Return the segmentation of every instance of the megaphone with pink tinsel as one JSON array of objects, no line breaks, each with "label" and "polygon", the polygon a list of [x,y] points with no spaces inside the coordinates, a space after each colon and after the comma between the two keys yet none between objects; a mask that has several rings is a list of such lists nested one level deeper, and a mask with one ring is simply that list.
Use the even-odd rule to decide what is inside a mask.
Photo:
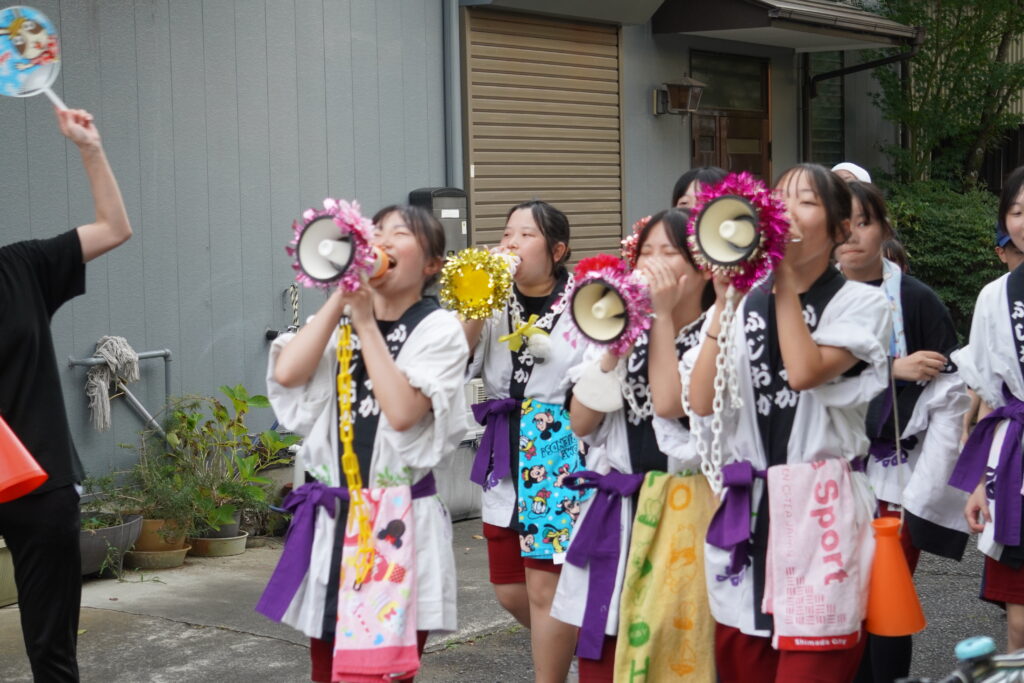
[{"label": "megaphone with pink tinsel", "polygon": [[773,196],[765,184],[746,172],[726,176],[720,183],[705,187],[699,194],[689,225],[688,245],[699,268],[727,276],[738,291],[746,291],[771,271],[781,260],[784,254],[789,225],[784,204]]},{"label": "megaphone with pink tinsel", "polygon": [[571,319],[579,333],[595,344],[606,346],[616,355],[623,355],[650,326],[652,309],[646,286],[637,273],[631,271],[623,260],[607,254],[601,254],[580,261],[575,270],[575,287],[571,295],[569,308]]},{"label": "megaphone with pink tinsel", "polygon": [[737,335],[743,332],[734,322],[737,293],[747,291],[771,272],[783,258],[789,229],[785,206],[761,181],[746,172],[727,176],[718,184],[705,187],[700,192],[688,226],[688,246],[698,267],[730,280],[723,309],[720,314],[720,332],[716,341],[718,348],[714,386],[714,417],[711,423],[711,443],[706,443],[703,430],[695,434],[696,449],[701,458],[701,469],[716,494],[722,490],[722,416],[726,392],[734,409],[742,406],[732,354]]},{"label": "megaphone with pink tinsel", "polygon": [[309,208],[303,214],[301,219],[293,223],[293,240],[285,249],[295,259],[292,266],[296,273],[296,280],[304,286],[330,290],[340,287],[348,291],[359,289],[363,276],[371,280],[385,273],[395,264],[383,250],[371,244],[373,229],[373,223],[361,214],[359,204],[327,197],[323,202],[323,209]]}]

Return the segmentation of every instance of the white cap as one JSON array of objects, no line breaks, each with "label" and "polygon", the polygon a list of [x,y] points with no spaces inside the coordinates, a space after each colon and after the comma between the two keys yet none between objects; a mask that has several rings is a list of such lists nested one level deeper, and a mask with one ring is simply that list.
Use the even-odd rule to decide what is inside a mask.
[{"label": "white cap", "polygon": [[853,175],[858,180],[867,183],[872,183],[871,177],[867,170],[855,164],[848,162],[843,162],[832,167],[831,172],[846,171]]}]

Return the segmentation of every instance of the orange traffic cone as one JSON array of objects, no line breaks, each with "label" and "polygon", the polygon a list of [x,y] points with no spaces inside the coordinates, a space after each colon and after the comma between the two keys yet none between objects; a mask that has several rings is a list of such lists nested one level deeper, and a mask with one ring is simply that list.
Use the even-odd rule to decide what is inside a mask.
[{"label": "orange traffic cone", "polygon": [[32,491],[44,483],[48,477],[47,473],[42,469],[4,420],[0,416],[0,503],[9,502]]},{"label": "orange traffic cone", "polygon": [[899,538],[900,520],[892,517],[873,519],[876,546],[871,571],[865,628],[868,632],[880,636],[902,636],[914,634],[922,630],[926,623],[914,586],[913,581]]}]

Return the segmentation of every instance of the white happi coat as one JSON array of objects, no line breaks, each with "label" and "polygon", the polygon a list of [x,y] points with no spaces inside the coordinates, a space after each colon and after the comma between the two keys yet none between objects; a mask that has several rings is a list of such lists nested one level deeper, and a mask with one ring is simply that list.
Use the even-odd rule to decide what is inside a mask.
[{"label": "white happi coat", "polygon": [[[373,449],[370,473],[364,473],[364,487],[392,486],[396,480],[413,485],[458,447],[467,430],[463,372],[469,353],[460,323],[450,311],[435,310],[417,324],[394,361],[412,385],[430,399],[432,408],[416,425],[405,431],[394,430],[381,410]],[[344,486],[338,449],[336,378],[337,370],[335,330],[308,384],[290,389],[275,382],[272,371],[282,349],[295,335],[283,334],[272,343],[267,375],[268,395],[281,425],[305,437],[300,455],[308,471],[319,480],[332,487]],[[441,499],[436,495],[413,500],[414,538],[416,553],[418,630],[454,630],[456,626],[456,584],[450,515]],[[317,510],[313,550],[309,570],[282,621],[316,639],[321,636],[337,521],[322,508]]]},{"label": "white happi coat", "polygon": [[[572,334],[573,328],[567,306],[550,332],[551,347],[546,360],[535,365],[525,388],[525,397],[546,403],[563,404],[568,384],[566,380],[569,369],[582,360],[585,345]],[[477,344],[473,351],[467,377],[481,376],[487,399],[509,398],[513,371],[511,353],[507,343],[499,341],[500,336],[509,334],[508,305],[498,314],[486,321]],[[516,509],[516,488],[511,477],[516,476],[515,465],[516,452],[512,452],[511,476],[503,478],[498,485],[482,492],[482,522],[507,529]],[[526,351],[527,347],[524,343],[519,353]],[[566,298],[570,293],[567,286]]]},{"label": "white happi coat", "polygon": [[[612,468],[622,473],[632,473],[626,425],[628,406],[606,415],[591,435],[581,438],[590,448],[587,454],[587,469],[606,475]],[[582,625],[587,600],[590,572],[589,567],[579,568],[567,562],[563,565],[550,615],[561,621],[578,626]],[[668,458],[668,471],[674,474],[686,469],[699,470],[699,460],[687,429],[677,420],[653,416],[652,421],[659,448]],[[630,496],[622,499],[620,522],[620,550],[613,592],[611,598],[605,629],[606,635],[616,635],[618,631],[619,600],[627,561],[633,521],[633,502]],[[570,369],[568,376],[569,382],[575,384],[588,364],[599,364],[606,347],[588,345],[583,362]],[[581,506],[581,515],[573,529],[580,528],[595,498],[591,496]],[[623,357],[615,370],[622,386],[626,382],[625,361]]]},{"label": "white happi coat", "polygon": [[[924,387],[906,424],[899,425],[901,440],[917,436],[917,444],[907,452],[907,462],[894,467],[895,456],[888,459],[888,466],[870,457],[867,462],[867,476],[878,500],[903,506],[914,515],[945,528],[967,533],[966,523],[961,512],[968,494],[947,485],[959,453],[962,419],[970,404],[965,385],[957,371],[941,373],[932,380],[921,383]],[[884,260],[884,282],[880,289],[889,299],[893,320],[894,347],[900,355],[907,355],[909,348],[933,348],[941,340],[920,338],[921,329],[907,329],[902,305],[905,287],[910,283],[914,291],[926,290],[930,296],[923,299],[918,293],[918,304],[941,310],[943,315],[948,316],[944,306],[932,290],[913,278],[908,283],[896,264]],[[912,312],[919,316],[924,314],[922,310]]]},{"label": "white happi coat", "polygon": [[[843,348],[868,365],[856,376],[841,376],[800,394],[787,447],[787,464],[805,463],[826,458],[854,459],[867,454],[869,441],[866,435],[865,422],[869,402],[888,385],[888,349],[891,322],[887,300],[878,289],[862,283],[846,281],[822,311],[816,311],[820,321],[812,336],[816,344]],[[766,469],[768,463],[758,428],[749,349],[743,327],[746,317],[745,297],[737,307],[735,334],[737,338],[733,355],[742,407],[734,411],[728,394],[724,401],[722,444],[723,464],[748,460],[758,470]],[[752,571],[744,570],[735,584],[725,577],[730,560],[730,552],[705,543],[706,576],[711,610],[717,622],[754,636],[769,637],[770,631],[755,628],[754,584]],[[688,379],[700,350],[700,346],[686,353],[679,369],[684,378],[684,397],[689,384]],[[856,473],[853,478],[860,497],[871,498],[866,476]],[[753,511],[758,510],[764,487],[764,480],[755,480],[751,498]],[[694,427],[710,432],[711,417],[692,416],[690,421]],[[714,315],[710,312],[701,345],[707,343],[706,330]],[[872,553],[860,553],[869,564]],[[864,566],[861,575],[867,577],[869,566]],[[754,518],[752,514],[751,529],[753,534]]]},{"label": "white happi coat", "polygon": [[968,529],[962,511],[968,494],[947,485],[959,454],[962,418],[970,404],[965,385],[957,372],[940,374],[928,383],[918,399],[911,417],[906,425],[901,425],[901,439],[916,436],[920,439],[915,447],[908,452],[908,461],[895,467],[883,468],[872,462],[868,474],[874,493],[879,500],[903,505],[907,511],[921,518],[945,528],[967,533]]},{"label": "white happi coat", "polygon": [[[952,360],[957,364],[961,377],[978,395],[982,400],[994,409],[1005,405],[1002,389],[1004,382],[1015,397],[1024,399],[1024,386],[1014,340],[1015,331],[1011,326],[1007,289],[1007,273],[984,287],[978,297],[974,311],[968,345],[952,354]],[[978,549],[997,561],[1002,554],[1004,546],[993,539],[995,523],[986,523],[984,531],[978,536]],[[996,430],[988,458],[988,467],[995,468],[999,461],[1008,422],[1004,419]],[[995,500],[989,500],[988,504],[994,521],[998,513]],[[1019,312],[1024,319],[1024,309]]]}]

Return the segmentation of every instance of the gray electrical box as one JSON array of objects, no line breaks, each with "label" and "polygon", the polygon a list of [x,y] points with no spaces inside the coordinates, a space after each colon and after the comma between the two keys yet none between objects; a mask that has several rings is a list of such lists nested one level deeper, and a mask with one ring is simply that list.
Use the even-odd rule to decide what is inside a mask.
[{"label": "gray electrical box", "polygon": [[437,187],[435,188],[422,188],[411,191],[409,195],[409,201],[411,205],[423,207],[431,211],[445,229],[447,254],[452,254],[468,247],[468,206],[466,193],[463,189],[448,187]]}]

